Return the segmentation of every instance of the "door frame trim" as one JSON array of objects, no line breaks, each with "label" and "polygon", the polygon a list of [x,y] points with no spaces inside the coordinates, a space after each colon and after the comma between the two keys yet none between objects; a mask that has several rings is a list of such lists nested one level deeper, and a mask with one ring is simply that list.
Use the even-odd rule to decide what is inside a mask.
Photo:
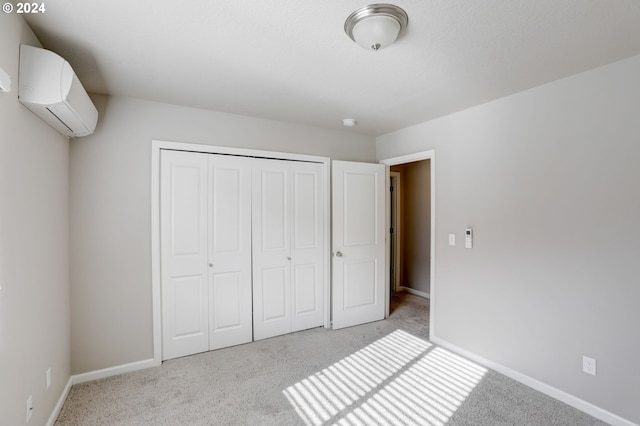
[{"label": "door frame trim", "polygon": [[323,192],[325,203],[325,211],[323,249],[325,255],[324,262],[324,328],[330,328],[330,281],[331,277],[330,260],[331,241],[330,216],[330,157],[250,149],[158,140],[151,140],[151,267],[152,313],[153,337],[153,364],[157,366],[162,363],[161,277],[160,236],[160,150],[172,150],[251,157],[310,162],[323,164],[324,177]]},{"label": "door frame trim", "polygon": [[[428,150],[401,156],[383,159],[378,162],[384,164],[386,171],[386,178],[387,188],[390,184],[390,166],[425,160],[430,160],[430,192],[431,214],[431,221],[430,226],[431,230],[430,241],[430,308],[429,323],[429,336],[435,336],[435,289],[436,285],[435,278],[435,208],[436,201],[435,168],[435,150]],[[385,318],[389,316],[390,288],[389,275],[387,272],[386,277],[386,290]],[[387,236],[390,228],[390,214],[388,213],[390,208],[390,200],[389,191],[385,191],[386,195],[387,227]],[[387,238],[386,259],[386,272],[390,269],[389,250],[390,237]]]}]

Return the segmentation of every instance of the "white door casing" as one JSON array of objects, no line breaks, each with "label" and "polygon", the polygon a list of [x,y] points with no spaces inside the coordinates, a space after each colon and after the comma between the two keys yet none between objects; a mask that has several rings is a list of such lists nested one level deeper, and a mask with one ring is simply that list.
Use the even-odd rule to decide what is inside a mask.
[{"label": "white door casing", "polygon": [[251,159],[243,157],[208,155],[209,159],[208,218],[209,319],[210,331],[209,349],[218,349],[252,341],[252,286],[251,219]]},{"label": "white door casing", "polygon": [[380,164],[332,161],[332,219],[333,271],[332,314],[334,329],[342,328],[383,319],[385,314],[385,166]]},{"label": "white door casing", "polygon": [[188,152],[162,151],[161,158],[160,206],[162,289],[161,293],[162,303],[163,359],[168,359],[209,350],[209,334],[207,268],[207,170],[208,160],[206,155]]}]

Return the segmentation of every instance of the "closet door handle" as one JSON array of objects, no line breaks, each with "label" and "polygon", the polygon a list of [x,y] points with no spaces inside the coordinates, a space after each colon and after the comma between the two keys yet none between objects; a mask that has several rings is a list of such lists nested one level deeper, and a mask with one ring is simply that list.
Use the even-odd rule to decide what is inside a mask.
[{"label": "closet door handle", "polygon": [[213,263],[209,263],[208,265],[209,267],[213,267],[215,265]]},{"label": "closet door handle", "polygon": [[342,257],[343,255],[341,251],[337,251],[335,254],[336,257]]},{"label": "closet door handle", "polygon": [[291,257],[289,256],[287,256],[287,260],[291,260]]}]

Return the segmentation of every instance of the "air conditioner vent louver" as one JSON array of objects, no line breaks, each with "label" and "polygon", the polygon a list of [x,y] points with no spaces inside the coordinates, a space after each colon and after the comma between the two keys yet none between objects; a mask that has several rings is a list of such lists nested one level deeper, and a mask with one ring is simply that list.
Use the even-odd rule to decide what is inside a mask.
[{"label": "air conditioner vent louver", "polygon": [[74,133],[72,129],[67,126],[64,121],[61,120],[51,109],[47,107],[46,109],[58,120],[59,120],[61,124],[65,126],[68,130],[69,132]]}]

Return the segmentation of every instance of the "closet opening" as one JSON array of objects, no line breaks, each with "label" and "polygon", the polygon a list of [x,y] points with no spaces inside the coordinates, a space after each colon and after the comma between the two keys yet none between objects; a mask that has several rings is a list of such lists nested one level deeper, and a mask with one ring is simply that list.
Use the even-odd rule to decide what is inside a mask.
[{"label": "closet opening", "polygon": [[154,364],[159,365],[162,360],[225,347],[319,326],[329,327],[329,271],[329,158],[315,156],[160,141],[152,141],[152,279],[154,346]]}]

